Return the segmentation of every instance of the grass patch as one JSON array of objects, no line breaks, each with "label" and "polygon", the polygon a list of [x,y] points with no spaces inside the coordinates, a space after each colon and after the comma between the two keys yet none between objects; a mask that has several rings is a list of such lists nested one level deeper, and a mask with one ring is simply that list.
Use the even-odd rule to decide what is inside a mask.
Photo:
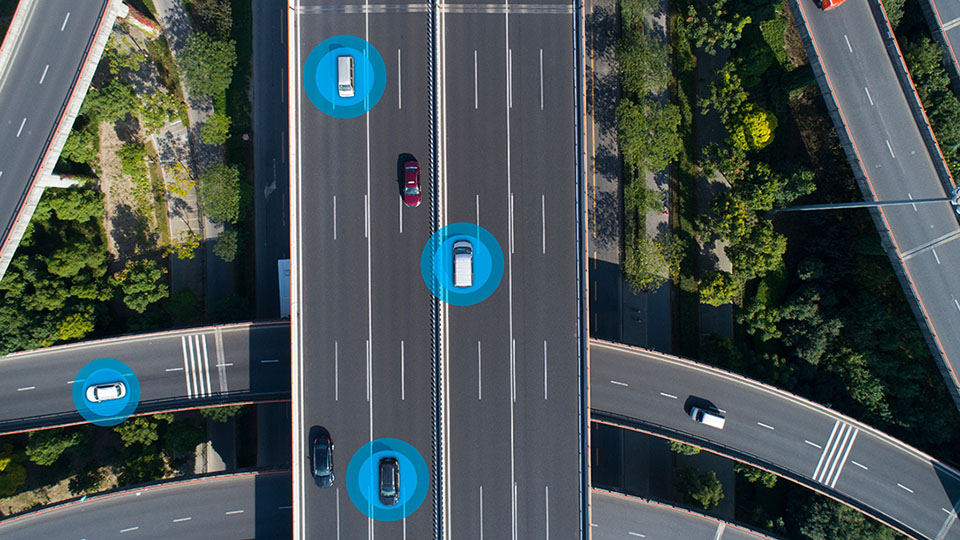
[{"label": "grass patch", "polygon": [[772,19],[761,23],[760,27],[764,40],[768,45],[774,54],[777,61],[785,70],[789,71],[795,68],[787,53],[785,34],[789,21],[783,16],[778,15]]}]

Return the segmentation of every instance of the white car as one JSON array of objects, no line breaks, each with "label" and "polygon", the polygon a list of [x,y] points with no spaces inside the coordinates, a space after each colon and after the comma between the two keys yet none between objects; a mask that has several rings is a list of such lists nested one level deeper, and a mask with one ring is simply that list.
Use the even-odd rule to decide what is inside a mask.
[{"label": "white car", "polygon": [[98,402],[123,398],[126,394],[126,389],[123,382],[114,382],[95,385],[91,386],[86,389],[86,399],[91,402]]},{"label": "white car", "polygon": [[461,288],[473,286],[473,254],[472,243],[467,240],[460,240],[453,243],[454,281],[454,285]]}]

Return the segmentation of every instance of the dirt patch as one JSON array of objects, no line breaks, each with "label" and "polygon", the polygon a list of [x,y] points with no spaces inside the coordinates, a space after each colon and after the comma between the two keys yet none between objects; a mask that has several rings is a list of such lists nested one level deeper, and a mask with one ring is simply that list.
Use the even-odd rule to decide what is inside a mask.
[{"label": "dirt patch", "polygon": [[796,68],[808,64],[808,60],[801,36],[794,20],[791,10],[785,4],[781,7],[780,11],[789,21],[784,34],[785,44],[785,49],[789,58],[790,63]]}]

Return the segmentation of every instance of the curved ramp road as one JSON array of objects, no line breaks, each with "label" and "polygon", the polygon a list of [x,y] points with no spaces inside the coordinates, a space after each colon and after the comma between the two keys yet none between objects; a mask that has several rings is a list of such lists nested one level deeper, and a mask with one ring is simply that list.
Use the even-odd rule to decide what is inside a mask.
[{"label": "curved ramp road", "polygon": [[253,401],[289,396],[289,324],[281,323],[228,325],[121,337],[12,354],[0,359],[0,434],[42,427],[50,427],[83,421],[75,409],[72,397],[72,381],[84,365],[99,358],[112,358],[122,361],[134,371],[141,386],[141,400],[137,412],[180,409],[220,403]]},{"label": "curved ramp road", "polygon": [[[907,445],[857,421],[799,397],[745,378],[684,359],[592,340],[590,346],[591,368],[591,405],[593,419],[625,425],[687,441],[789,477],[840,500],[917,538],[960,539],[956,509],[960,496],[960,473]],[[722,431],[694,422],[688,415],[689,406],[711,404],[725,412],[726,426]]]},{"label": "curved ramp road", "polygon": [[6,540],[31,540],[39,538],[81,538],[92,539],[125,538],[232,540],[247,538],[268,539],[288,539],[291,535],[291,480],[289,472],[245,474],[166,483],[94,497],[57,506],[0,522],[0,536]]},{"label": "curved ramp road", "polygon": [[772,540],[772,537],[711,517],[668,505],[640,498],[603,490],[593,489],[591,493],[591,540],[620,540],[636,538],[662,539],[681,538],[688,540]]},{"label": "curved ramp road", "polygon": [[[809,56],[818,58],[826,77],[819,78],[823,92],[834,99],[839,110],[840,131],[846,130],[853,145],[844,146],[855,172],[862,170],[861,186],[866,199],[885,201],[945,197],[946,191],[935,167],[941,157],[926,146],[908,101],[914,92],[904,93],[882,38],[889,30],[887,24],[877,25],[871,10],[872,0],[849,1],[835,9],[825,12],[818,9],[812,0],[799,0],[798,6],[811,40],[806,43]],[[897,206],[879,210],[875,221],[889,240],[888,251],[895,255],[899,277],[920,318],[956,403],[960,407],[960,365],[960,287],[955,271],[960,263],[960,229],[952,209],[948,204],[929,204],[917,206]]]},{"label": "curved ramp road", "polygon": [[119,0],[21,0],[0,52],[0,147],[3,151],[0,155],[0,277],[5,271],[42,192],[41,186],[52,171],[84,96],[117,13],[126,9]]},{"label": "curved ramp road", "polygon": [[960,3],[952,0],[927,0],[930,6],[930,11],[942,37],[941,41],[945,45],[955,73],[960,75],[960,63],[957,56],[957,48],[960,47]]}]

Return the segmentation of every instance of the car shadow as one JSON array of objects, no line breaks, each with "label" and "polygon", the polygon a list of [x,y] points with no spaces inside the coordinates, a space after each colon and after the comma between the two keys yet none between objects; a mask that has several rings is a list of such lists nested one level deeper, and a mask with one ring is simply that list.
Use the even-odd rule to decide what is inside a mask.
[{"label": "car shadow", "polygon": [[684,403],[684,411],[689,416],[692,408],[695,407],[705,410],[712,411],[719,411],[719,408],[712,402],[706,399],[690,395]]}]

